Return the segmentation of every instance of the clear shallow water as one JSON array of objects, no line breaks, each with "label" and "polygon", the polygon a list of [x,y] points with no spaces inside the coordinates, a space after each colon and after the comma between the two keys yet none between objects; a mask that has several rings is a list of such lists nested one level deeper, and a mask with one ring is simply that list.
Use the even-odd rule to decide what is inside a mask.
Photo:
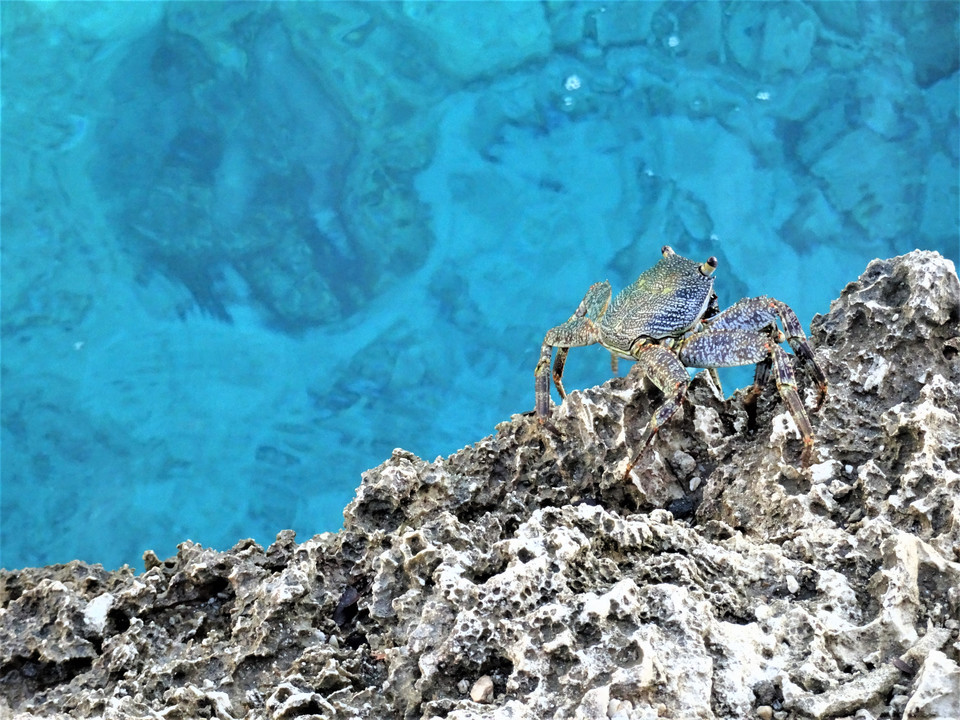
[{"label": "clear shallow water", "polygon": [[[268,544],[280,529],[293,528],[303,537],[337,528],[360,475],[400,446],[428,459],[450,453],[492,432],[496,423],[533,407],[532,373],[545,329],[569,317],[590,283],[607,278],[618,289],[656,261],[663,243],[692,258],[719,257],[717,288],[723,307],[742,297],[768,293],[792,305],[806,326],[871,260],[926,247],[958,261],[957,3],[649,3],[637,4],[301,4],[5,3],[2,7],[2,450],[0,565],[8,568],[80,560],[138,566],[146,548],[167,557],[184,538],[225,549],[246,536]],[[590,347],[570,354],[567,389],[598,384],[609,376],[608,354]],[[749,369],[725,375],[727,391],[751,379]]]}]

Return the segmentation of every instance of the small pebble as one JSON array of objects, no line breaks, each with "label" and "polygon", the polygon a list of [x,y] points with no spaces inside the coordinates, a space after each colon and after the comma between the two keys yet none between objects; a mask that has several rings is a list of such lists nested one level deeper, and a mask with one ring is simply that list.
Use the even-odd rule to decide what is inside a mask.
[{"label": "small pebble", "polygon": [[756,708],[756,713],[757,717],[761,720],[772,720],[773,714],[773,708],[768,705],[761,705]]},{"label": "small pebble", "polygon": [[696,468],[696,460],[690,455],[682,451],[676,451],[671,458],[671,464],[676,472],[683,478],[690,477]]},{"label": "small pebble", "polygon": [[493,682],[489,675],[484,675],[477,680],[470,691],[470,696],[473,701],[479,703],[489,703],[493,699],[494,689]]}]

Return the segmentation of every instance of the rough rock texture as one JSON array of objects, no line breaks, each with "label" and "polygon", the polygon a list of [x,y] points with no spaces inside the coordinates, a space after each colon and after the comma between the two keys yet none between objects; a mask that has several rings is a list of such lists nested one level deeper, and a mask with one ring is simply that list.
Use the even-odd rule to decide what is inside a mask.
[{"label": "rough rock texture", "polygon": [[249,540],[223,553],[186,543],[165,563],[148,553],[146,573],[110,572],[80,563],[0,573],[0,716],[292,718],[835,718],[955,718],[960,716],[960,375],[960,282],[951,263],[935,253],[919,252],[873,263],[813,325],[812,338],[831,385],[826,403],[814,420],[819,462],[799,469],[800,441],[775,391],[764,393],[752,424],[737,397],[725,402],[698,376],[682,416],[664,428],[630,483],[620,477],[654,398],[630,376],[569,396],[553,415],[563,439],[540,432],[530,415],[518,415],[492,435],[448,458],[429,463],[401,450],[365,476],[340,531],[299,543],[286,531],[266,551]]}]

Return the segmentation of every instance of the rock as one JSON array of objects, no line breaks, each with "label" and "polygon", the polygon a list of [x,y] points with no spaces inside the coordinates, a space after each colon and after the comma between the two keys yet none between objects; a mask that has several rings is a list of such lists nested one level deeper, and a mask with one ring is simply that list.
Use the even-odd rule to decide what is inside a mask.
[{"label": "rock", "polygon": [[949,199],[960,195],[960,180],[957,176],[956,168],[944,153],[938,152],[930,156],[924,176],[924,196],[920,229],[924,235],[932,240],[941,240],[946,248],[946,243],[954,239],[957,227],[960,226],[960,209]]},{"label": "rock", "polygon": [[594,37],[600,46],[640,44],[647,41],[651,33],[652,20],[662,4],[657,2],[649,3],[613,3],[598,10],[588,5],[582,6],[580,12],[586,12],[583,24],[587,37]]},{"label": "rock", "polygon": [[[910,231],[915,209],[911,196],[920,184],[922,169],[916,156],[910,154],[906,146],[884,140],[866,128],[859,128],[848,133],[827,150],[811,167],[811,171],[825,183],[827,196],[838,211],[845,213],[874,241],[902,236]],[[854,164],[848,160],[852,157],[861,157],[861,162]]]},{"label": "rock", "polygon": [[404,17],[429,38],[428,47],[434,47],[435,61],[449,73],[458,79],[467,81],[504,72],[518,67],[525,63],[545,58],[552,48],[549,29],[542,4],[522,3],[511,6],[508,22],[480,4],[458,4],[407,2],[402,4]]},{"label": "rock", "polygon": [[855,2],[835,2],[833,3],[814,3],[811,7],[826,25],[844,34],[855,37],[861,35],[863,23],[860,14],[860,6]]},{"label": "rock", "polygon": [[950,661],[942,651],[935,651],[930,652],[923,666],[923,673],[916,680],[916,690],[904,708],[904,716],[909,718],[918,717],[960,717],[960,699],[956,690],[960,685],[960,669],[955,662]]},{"label": "rock", "polygon": [[489,675],[482,675],[473,686],[470,692],[470,696],[473,701],[479,703],[488,703],[493,699],[494,691],[494,685],[492,680]]},{"label": "rock", "polygon": [[780,3],[772,11],[767,7],[749,3],[738,6],[733,12],[727,27],[726,37],[733,57],[743,68],[767,79],[782,71],[801,73],[810,62],[812,50],[819,32],[818,18],[810,8],[800,2]]},{"label": "rock", "polygon": [[[0,717],[408,718],[577,717],[829,718],[955,717],[960,701],[960,455],[960,281],[952,264],[933,252],[918,252],[872,263],[812,325],[812,342],[830,383],[829,396],[813,419],[818,457],[810,468],[799,467],[801,443],[774,388],[762,393],[753,432],[739,397],[720,399],[702,374],[694,380],[683,415],[665,425],[627,483],[622,470],[655,401],[632,375],[568,396],[552,417],[562,436],[542,432],[530,414],[515,416],[486,438],[448,458],[428,463],[402,450],[365,475],[338,534],[321,534],[300,544],[286,531],[267,550],[248,540],[223,553],[184,542],[176,556],[162,562],[151,554],[146,572],[107,571],[80,563],[0,572]],[[799,381],[809,401],[814,391],[802,374]]]},{"label": "rock", "polygon": [[914,67],[917,83],[922,87],[927,87],[956,72],[960,63],[957,51],[957,28],[960,21],[960,13],[955,3],[929,3],[915,6],[904,6],[900,9],[902,13],[900,20],[908,30],[906,36],[906,50]]}]

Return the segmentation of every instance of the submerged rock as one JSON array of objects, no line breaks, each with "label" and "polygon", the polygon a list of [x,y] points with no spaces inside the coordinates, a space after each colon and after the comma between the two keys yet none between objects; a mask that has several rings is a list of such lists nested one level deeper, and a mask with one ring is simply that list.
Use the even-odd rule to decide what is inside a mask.
[{"label": "submerged rock", "polygon": [[650,412],[651,399],[633,375],[569,396],[553,415],[562,437],[541,432],[531,414],[514,416],[492,435],[448,458],[429,463],[399,449],[382,466],[366,472],[340,532],[298,543],[287,530],[266,550],[249,540],[221,553],[187,542],[166,562],[148,552],[144,574],[80,564],[0,572],[0,717],[409,718],[744,718],[946,718],[960,716],[960,282],[951,263],[932,252],[873,262],[813,324],[812,340],[831,386],[825,405],[813,419],[819,458],[809,469],[799,467],[801,443],[773,387],[762,395],[754,424],[737,396],[724,402],[701,376],[694,381],[683,414],[664,427],[628,483],[622,470]]}]

